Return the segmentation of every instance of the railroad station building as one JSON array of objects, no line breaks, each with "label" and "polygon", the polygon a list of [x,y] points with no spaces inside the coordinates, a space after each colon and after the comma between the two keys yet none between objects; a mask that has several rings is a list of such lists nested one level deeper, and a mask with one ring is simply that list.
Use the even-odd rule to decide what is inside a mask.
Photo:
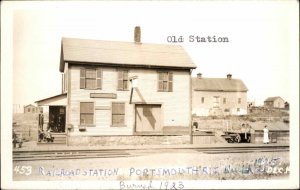
[{"label": "railroad station building", "polygon": [[65,123],[63,133],[68,145],[83,144],[108,144],[112,143],[123,144],[141,144],[149,142],[166,143],[189,143],[189,133],[191,129],[191,112],[192,108],[191,101],[191,70],[196,68],[196,66],[182,47],[177,45],[167,45],[140,43],[140,29],[136,28],[133,42],[122,42],[67,38],[63,38],[61,44],[61,56],[59,70],[63,76],[63,90],[62,94],[42,100],[36,102],[40,106],[49,106],[49,123],[52,117],[61,115]]},{"label": "railroad station building", "polygon": [[200,72],[195,78],[192,78],[192,113],[196,116],[215,116],[238,115],[247,115],[247,93],[248,89],[241,79],[234,79],[231,74],[228,74],[226,78],[204,78]]}]

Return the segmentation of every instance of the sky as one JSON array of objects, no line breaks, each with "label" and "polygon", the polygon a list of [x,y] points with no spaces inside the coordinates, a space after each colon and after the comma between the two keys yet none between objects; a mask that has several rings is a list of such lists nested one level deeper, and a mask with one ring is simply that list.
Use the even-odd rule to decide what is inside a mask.
[{"label": "sky", "polygon": [[[242,79],[248,88],[248,101],[255,101],[256,105],[262,105],[266,98],[272,96],[280,96],[287,101],[291,100],[291,73],[298,64],[294,62],[293,53],[296,45],[295,40],[300,41],[295,28],[294,5],[291,1],[266,1],[253,3],[249,1],[242,2],[230,1],[206,1],[200,2],[192,1],[187,3],[179,2],[105,2],[75,2],[57,2],[53,3],[27,2],[13,11],[12,21],[13,69],[12,67],[13,104],[19,108],[45,98],[61,93],[61,74],[59,70],[60,48],[61,38],[66,37],[133,42],[133,31],[135,26],[140,26],[142,33],[141,37],[142,43],[152,43],[182,45],[197,67],[191,75],[201,72],[203,77],[224,78],[229,73],[235,78]],[[226,43],[206,43],[188,42],[189,35],[205,37],[210,36],[227,37],[230,41]],[[168,36],[184,37],[184,43],[168,43]]]}]

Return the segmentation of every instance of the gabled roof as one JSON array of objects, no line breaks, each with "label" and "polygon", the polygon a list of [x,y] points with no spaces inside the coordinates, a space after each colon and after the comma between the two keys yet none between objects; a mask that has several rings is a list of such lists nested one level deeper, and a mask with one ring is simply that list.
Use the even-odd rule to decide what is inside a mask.
[{"label": "gabled roof", "polygon": [[189,69],[193,69],[197,67],[182,47],[178,45],[147,44],[143,43],[125,42],[110,41],[92,40],[84,39],[64,38],[62,39],[61,54],[60,71],[63,72],[64,70],[64,63],[67,62],[86,64],[94,63],[109,65],[135,66],[150,67],[159,67]]},{"label": "gabled roof", "polygon": [[198,91],[216,91],[235,92],[247,92],[248,90],[242,80],[237,79],[217,78],[192,78],[192,86],[193,90]]},{"label": "gabled roof", "polygon": [[272,102],[279,98],[283,100],[281,97],[277,96],[275,97],[269,97],[264,101],[267,102]]},{"label": "gabled roof", "polygon": [[29,104],[24,106],[25,108],[30,106],[35,107],[37,106],[30,104]]}]

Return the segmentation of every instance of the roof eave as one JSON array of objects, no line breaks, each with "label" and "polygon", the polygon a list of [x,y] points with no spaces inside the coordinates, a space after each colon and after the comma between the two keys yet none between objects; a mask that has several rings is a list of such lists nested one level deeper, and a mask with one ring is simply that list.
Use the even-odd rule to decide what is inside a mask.
[{"label": "roof eave", "polygon": [[194,89],[194,91],[202,91],[217,92],[246,92],[249,90],[220,90],[206,89]]},{"label": "roof eave", "polygon": [[64,60],[64,62],[68,62],[69,64],[80,65],[92,64],[93,65],[110,66],[126,67],[139,68],[161,68],[168,69],[166,68],[179,69],[184,69],[182,70],[189,69],[195,69],[198,67],[194,66],[188,66],[184,67],[180,66],[170,66],[156,65],[152,65],[136,64],[112,63],[94,62],[79,61],[69,60]]},{"label": "roof eave", "polygon": [[58,95],[53,96],[43,99],[36,101],[34,102],[37,103],[50,99],[55,98],[60,96],[64,96],[68,94],[67,93],[63,93]]}]

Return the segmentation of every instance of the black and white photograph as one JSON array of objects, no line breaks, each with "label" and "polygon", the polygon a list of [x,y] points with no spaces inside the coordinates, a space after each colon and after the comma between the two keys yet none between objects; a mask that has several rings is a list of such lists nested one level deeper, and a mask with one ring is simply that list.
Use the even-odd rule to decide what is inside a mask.
[{"label": "black and white photograph", "polygon": [[1,2],[1,189],[156,189],[165,190],[198,189],[299,189],[299,1],[224,1],[208,1],[5,1]]}]

